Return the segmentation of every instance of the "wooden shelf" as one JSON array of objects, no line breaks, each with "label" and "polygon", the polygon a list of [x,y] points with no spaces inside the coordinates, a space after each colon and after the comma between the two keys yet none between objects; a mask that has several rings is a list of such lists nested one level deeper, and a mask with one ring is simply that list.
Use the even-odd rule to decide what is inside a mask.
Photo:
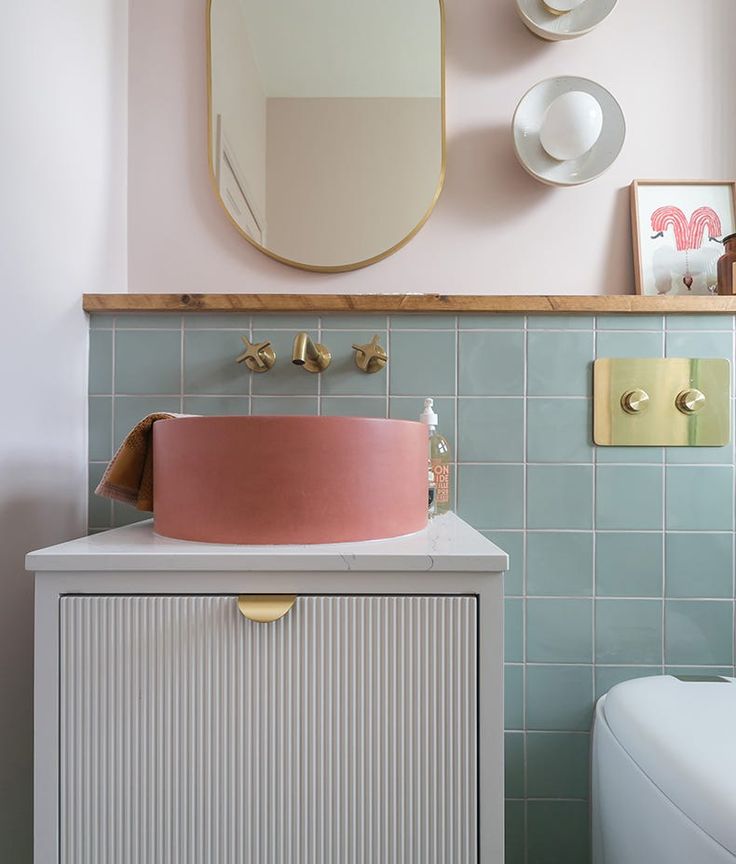
[{"label": "wooden shelf", "polygon": [[736,296],[652,296],[618,295],[599,296],[493,295],[487,296],[473,295],[367,294],[363,295],[285,294],[84,294],[83,309],[91,313],[198,312],[228,312],[239,313],[262,312],[320,312],[381,313],[413,312],[434,313],[497,313],[632,314],[725,313],[736,314]]}]

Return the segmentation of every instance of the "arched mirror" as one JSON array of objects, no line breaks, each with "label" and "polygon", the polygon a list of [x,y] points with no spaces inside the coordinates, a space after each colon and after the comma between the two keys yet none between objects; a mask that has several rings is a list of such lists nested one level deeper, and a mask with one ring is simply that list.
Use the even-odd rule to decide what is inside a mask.
[{"label": "arched mirror", "polygon": [[285,263],[310,270],[335,271],[354,269],[379,261],[408,242],[427,220],[442,188],[445,160],[444,107],[444,29],[442,0],[208,0],[210,168],[217,195],[239,232],[265,253]]}]

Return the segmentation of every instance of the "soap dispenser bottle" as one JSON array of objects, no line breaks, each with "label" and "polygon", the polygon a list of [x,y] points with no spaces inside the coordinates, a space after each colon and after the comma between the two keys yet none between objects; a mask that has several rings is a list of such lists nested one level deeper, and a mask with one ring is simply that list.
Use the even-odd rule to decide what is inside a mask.
[{"label": "soap dispenser bottle", "polygon": [[[438,432],[438,417],[433,408],[434,400],[428,397],[424,402],[424,409],[419,419],[427,426],[428,434],[428,448],[430,487],[429,515],[433,516],[448,512],[450,508],[450,469],[451,457],[449,444],[446,438]],[[434,494],[432,497],[432,486],[434,486]]]}]

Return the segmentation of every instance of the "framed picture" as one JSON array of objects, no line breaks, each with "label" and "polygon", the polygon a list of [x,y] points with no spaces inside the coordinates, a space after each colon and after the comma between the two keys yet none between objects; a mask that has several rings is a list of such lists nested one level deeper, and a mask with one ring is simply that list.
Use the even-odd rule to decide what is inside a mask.
[{"label": "framed picture", "polygon": [[715,295],[717,287],[717,261],[723,253],[722,237],[736,231],[736,181],[663,181],[637,180],[631,186],[632,227],[637,294],[646,295]]}]

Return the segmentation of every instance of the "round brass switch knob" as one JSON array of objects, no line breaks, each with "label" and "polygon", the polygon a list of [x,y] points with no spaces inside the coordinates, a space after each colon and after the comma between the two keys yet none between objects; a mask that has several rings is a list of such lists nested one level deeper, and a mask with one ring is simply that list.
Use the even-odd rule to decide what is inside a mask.
[{"label": "round brass switch knob", "polygon": [[679,393],[675,401],[676,406],[679,411],[685,414],[690,415],[694,414],[701,410],[704,406],[706,399],[705,395],[699,390],[694,388],[690,388]]},{"label": "round brass switch knob", "polygon": [[647,392],[639,388],[635,388],[624,393],[621,398],[621,406],[626,413],[633,414],[638,414],[644,411],[648,406],[650,397]]}]

